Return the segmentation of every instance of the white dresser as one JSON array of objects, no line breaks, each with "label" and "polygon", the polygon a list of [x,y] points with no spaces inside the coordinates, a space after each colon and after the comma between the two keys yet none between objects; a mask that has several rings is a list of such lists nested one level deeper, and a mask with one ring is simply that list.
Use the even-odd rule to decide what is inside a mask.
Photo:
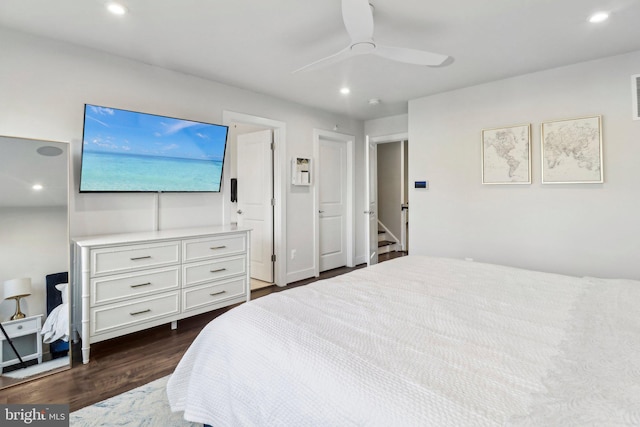
[{"label": "white dresser", "polygon": [[90,344],[171,322],[175,329],[177,320],[250,300],[250,230],[229,226],[215,227],[165,230],[150,232],[92,236],[74,239],[74,282],[73,319],[74,329],[82,340],[83,363],[89,363]]}]

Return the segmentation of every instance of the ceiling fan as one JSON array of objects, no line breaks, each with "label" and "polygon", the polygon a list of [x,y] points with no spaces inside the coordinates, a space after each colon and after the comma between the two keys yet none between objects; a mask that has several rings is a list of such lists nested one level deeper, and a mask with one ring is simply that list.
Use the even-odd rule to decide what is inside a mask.
[{"label": "ceiling fan", "polygon": [[438,66],[443,64],[450,56],[410,48],[394,47],[381,45],[374,41],[373,36],[374,28],[372,7],[367,0],[342,0],[342,12],[344,24],[351,39],[349,46],[334,54],[311,63],[294,71],[294,73],[302,71],[309,71],[333,64],[356,55],[367,54],[372,54],[396,61],[411,64],[427,66]]}]

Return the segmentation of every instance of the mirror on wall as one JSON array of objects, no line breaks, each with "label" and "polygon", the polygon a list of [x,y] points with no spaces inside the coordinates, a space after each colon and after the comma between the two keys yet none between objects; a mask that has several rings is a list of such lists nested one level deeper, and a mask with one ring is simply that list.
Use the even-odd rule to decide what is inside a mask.
[{"label": "mirror on wall", "polygon": [[69,192],[69,147],[68,143],[0,136],[0,320],[2,327],[0,331],[0,388],[10,386],[70,367],[70,300],[70,257],[68,212]]}]

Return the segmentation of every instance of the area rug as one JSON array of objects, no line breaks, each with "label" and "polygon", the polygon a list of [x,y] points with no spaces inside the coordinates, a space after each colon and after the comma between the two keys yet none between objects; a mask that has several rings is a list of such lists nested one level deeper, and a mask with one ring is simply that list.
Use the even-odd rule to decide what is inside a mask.
[{"label": "area rug", "polygon": [[1,374],[4,376],[16,379],[23,379],[28,377],[46,372],[69,365],[69,360],[68,356],[59,358],[26,367],[26,368],[8,372]]},{"label": "area rug", "polygon": [[77,427],[109,426],[152,427],[194,427],[203,425],[185,421],[182,417],[182,413],[171,413],[166,394],[166,386],[169,376],[154,381],[145,385],[95,404],[81,409],[70,414],[70,426]]}]

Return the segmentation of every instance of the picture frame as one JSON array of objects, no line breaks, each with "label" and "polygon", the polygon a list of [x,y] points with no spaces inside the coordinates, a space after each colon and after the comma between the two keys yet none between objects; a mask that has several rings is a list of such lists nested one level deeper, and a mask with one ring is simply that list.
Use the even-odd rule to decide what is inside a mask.
[{"label": "picture frame", "polygon": [[602,119],[601,115],[583,117],[542,122],[541,127],[541,171],[543,184],[604,183],[603,166]]},{"label": "picture frame", "polygon": [[511,126],[482,130],[481,137],[482,159],[482,184],[531,184],[531,124],[520,124]]}]

